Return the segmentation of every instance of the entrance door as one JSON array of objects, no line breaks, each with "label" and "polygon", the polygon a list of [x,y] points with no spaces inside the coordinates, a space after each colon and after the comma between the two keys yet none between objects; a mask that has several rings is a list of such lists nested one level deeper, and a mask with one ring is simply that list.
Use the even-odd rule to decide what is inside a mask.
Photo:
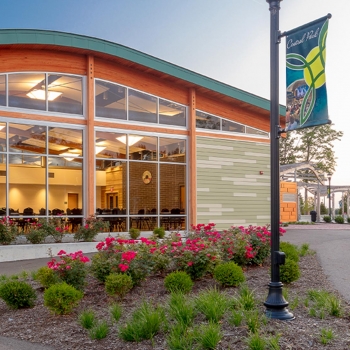
[{"label": "entrance door", "polygon": [[68,208],[72,209],[74,208],[78,208],[78,193],[68,193]]}]

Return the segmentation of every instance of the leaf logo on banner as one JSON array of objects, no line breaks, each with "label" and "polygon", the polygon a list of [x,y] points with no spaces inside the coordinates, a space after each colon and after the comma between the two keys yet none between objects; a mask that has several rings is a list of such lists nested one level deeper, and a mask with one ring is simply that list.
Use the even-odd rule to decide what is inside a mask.
[{"label": "leaf logo on banner", "polygon": [[[318,46],[314,47],[308,54],[306,58],[299,54],[293,53],[286,54],[286,67],[295,70],[303,70],[304,75],[304,79],[308,87],[300,109],[300,126],[302,126],[308,119],[314,107],[316,98],[316,90],[325,84],[325,70],[326,48],[326,41],[328,30],[328,21],[326,21],[322,27],[319,37]],[[301,64],[293,64],[287,61],[290,60],[297,61]]]}]

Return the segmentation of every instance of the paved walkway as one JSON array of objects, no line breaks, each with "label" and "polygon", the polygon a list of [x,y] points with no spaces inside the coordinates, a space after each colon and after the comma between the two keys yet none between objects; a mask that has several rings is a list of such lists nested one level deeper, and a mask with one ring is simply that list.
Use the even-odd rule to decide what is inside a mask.
[{"label": "paved walkway", "polygon": [[[287,232],[281,237],[281,241],[287,241],[294,244],[300,245],[304,243],[308,243],[311,249],[317,251],[317,256],[326,274],[339,292],[350,302],[350,224],[327,224],[323,223],[312,225],[291,225],[285,228]],[[28,260],[9,262],[4,262],[0,263],[0,274],[12,275],[24,271],[35,271],[40,267],[45,265],[49,259],[46,258],[42,259]],[[54,348],[0,336],[0,350],[55,350]]]},{"label": "paved walkway", "polygon": [[338,291],[342,294],[344,298],[350,302],[350,224],[316,224],[314,225],[292,225],[285,228],[287,232],[281,237],[281,241],[287,241],[293,244],[300,245],[304,243],[308,243],[311,249],[316,251],[318,259],[325,273]]}]

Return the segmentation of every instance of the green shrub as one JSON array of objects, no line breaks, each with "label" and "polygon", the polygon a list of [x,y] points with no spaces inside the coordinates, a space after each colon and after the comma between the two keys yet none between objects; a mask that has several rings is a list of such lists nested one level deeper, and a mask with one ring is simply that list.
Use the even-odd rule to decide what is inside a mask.
[{"label": "green shrub", "polygon": [[107,321],[103,320],[94,325],[89,331],[89,335],[91,339],[101,340],[102,339],[106,337],[109,331],[109,327]]},{"label": "green shrub", "polygon": [[299,260],[299,254],[298,247],[288,242],[281,242],[280,245],[280,251],[284,252],[286,256],[286,259],[290,259],[295,261],[296,262],[300,261]]},{"label": "green shrub", "polygon": [[164,310],[159,307],[153,307],[148,303],[144,302],[139,308],[135,310],[130,321],[120,328],[119,334],[122,339],[126,341],[140,341],[144,339],[151,339],[161,330],[161,326],[164,325],[165,315]]},{"label": "green shrub", "polygon": [[131,290],[133,286],[133,282],[131,277],[129,275],[121,273],[112,273],[106,277],[105,284],[105,289],[108,295],[115,296],[122,298]]},{"label": "green shrub", "polygon": [[242,268],[235,263],[233,262],[226,262],[228,263],[223,263],[216,266],[213,273],[214,279],[224,286],[236,286],[245,281],[245,277]]},{"label": "green shrub", "polygon": [[59,282],[59,278],[58,277],[53,270],[49,268],[46,266],[40,268],[39,269],[35,275],[35,279],[45,288],[49,288],[50,286]]},{"label": "green shrub", "polygon": [[96,316],[94,311],[92,310],[84,310],[83,312],[79,314],[78,319],[78,321],[81,326],[86,329],[90,329],[95,325],[96,321]]},{"label": "green shrub", "polygon": [[165,235],[165,231],[164,227],[158,227],[153,230],[153,234],[158,238],[163,239]]},{"label": "green shrub", "polygon": [[335,218],[335,222],[339,224],[344,224],[344,218],[343,217],[339,215],[340,216],[336,216]]},{"label": "green shrub", "polygon": [[129,234],[131,239],[137,239],[140,235],[140,230],[136,228],[130,228],[129,230]]},{"label": "green shrub", "polygon": [[164,280],[164,285],[167,290],[171,292],[176,292],[189,293],[192,289],[193,285],[193,281],[192,281],[190,276],[185,272],[181,271],[176,271],[167,275]]},{"label": "green shrub", "polygon": [[300,271],[298,263],[296,261],[287,258],[285,262],[285,264],[280,266],[280,281],[286,283],[290,283],[299,279],[300,275]]},{"label": "green shrub", "polygon": [[330,223],[331,221],[331,217],[329,216],[324,216],[323,219],[326,223]]},{"label": "green shrub", "polygon": [[14,309],[30,307],[34,306],[34,302],[37,296],[34,289],[27,283],[22,281],[17,281],[13,280],[11,281],[7,281],[0,284],[0,298],[4,300],[9,307]]},{"label": "green shrub", "polygon": [[109,257],[105,252],[97,252],[99,253],[93,255],[92,258],[90,269],[93,275],[101,282],[105,282],[106,277],[112,273],[112,268],[113,266],[112,261]]},{"label": "green shrub", "polygon": [[53,285],[47,289],[44,293],[44,305],[55,314],[58,315],[65,314],[69,314],[82,298],[84,294],[80,291],[64,282],[62,283]]},{"label": "green shrub", "polygon": [[28,232],[25,234],[26,240],[33,244],[39,244],[43,243],[48,235],[47,231],[42,227],[41,223],[37,222],[33,222],[35,223],[31,223],[28,227]]},{"label": "green shrub", "polygon": [[18,229],[16,223],[16,221],[11,219],[7,217],[4,217],[0,218],[0,244],[7,245],[13,242],[16,238],[18,234]]},{"label": "green shrub", "polygon": [[205,315],[206,319],[211,322],[218,323],[223,317],[229,306],[229,301],[227,295],[214,288],[210,288],[199,293],[199,294],[195,299],[195,308],[200,312]]}]

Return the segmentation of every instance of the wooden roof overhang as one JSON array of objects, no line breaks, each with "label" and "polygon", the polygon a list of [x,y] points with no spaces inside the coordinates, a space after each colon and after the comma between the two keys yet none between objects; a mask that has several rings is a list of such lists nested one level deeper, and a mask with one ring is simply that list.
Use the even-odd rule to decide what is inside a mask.
[{"label": "wooden roof overhang", "polygon": [[[195,88],[196,92],[212,99],[232,104],[233,102],[239,109],[244,109],[268,119],[270,118],[270,101],[261,97],[257,96],[189,70],[152,56],[119,44],[96,38],[63,32],[27,29],[6,29],[0,31],[0,49],[22,49],[43,50],[67,52],[83,55],[92,55],[101,59],[123,65],[123,66],[140,72],[149,74],[157,78],[182,87],[189,88]],[[285,116],[285,107],[280,104],[280,115]]]}]

